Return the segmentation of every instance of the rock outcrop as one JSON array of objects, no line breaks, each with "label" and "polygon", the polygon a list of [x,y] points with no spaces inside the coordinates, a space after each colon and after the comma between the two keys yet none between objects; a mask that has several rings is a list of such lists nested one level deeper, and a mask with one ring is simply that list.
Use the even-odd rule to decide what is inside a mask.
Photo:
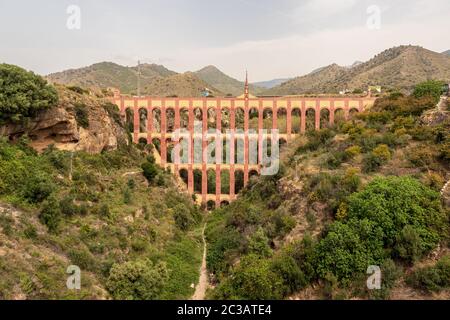
[{"label": "rock outcrop", "polygon": [[[42,111],[35,117],[24,124],[7,124],[0,127],[0,136],[8,136],[11,140],[15,140],[26,134],[32,140],[31,144],[36,150],[41,151],[52,144],[59,149],[71,151],[85,151],[89,153],[98,153],[104,150],[113,150],[117,148],[120,143],[128,143],[127,135],[122,123],[118,114],[114,115],[110,113],[119,111],[108,110],[104,107],[108,101],[107,97],[88,94],[80,94],[63,87],[58,87],[59,101],[58,105],[51,109]],[[89,125],[84,128],[77,123],[76,112],[76,108],[81,106],[85,110]]]}]

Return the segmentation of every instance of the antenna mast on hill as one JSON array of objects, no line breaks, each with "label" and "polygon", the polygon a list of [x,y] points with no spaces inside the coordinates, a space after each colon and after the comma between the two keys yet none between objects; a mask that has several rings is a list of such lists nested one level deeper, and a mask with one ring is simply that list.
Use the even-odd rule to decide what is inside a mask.
[{"label": "antenna mast on hill", "polygon": [[141,69],[140,60],[138,60],[138,66],[137,83],[137,96],[140,97],[141,95]]}]

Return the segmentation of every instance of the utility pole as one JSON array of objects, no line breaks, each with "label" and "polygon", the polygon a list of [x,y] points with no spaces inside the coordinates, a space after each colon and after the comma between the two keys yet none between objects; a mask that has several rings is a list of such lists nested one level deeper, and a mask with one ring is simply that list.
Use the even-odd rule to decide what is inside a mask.
[{"label": "utility pole", "polygon": [[138,60],[138,73],[137,77],[138,75],[137,82],[137,96],[140,97],[141,95],[141,69],[140,60]]}]

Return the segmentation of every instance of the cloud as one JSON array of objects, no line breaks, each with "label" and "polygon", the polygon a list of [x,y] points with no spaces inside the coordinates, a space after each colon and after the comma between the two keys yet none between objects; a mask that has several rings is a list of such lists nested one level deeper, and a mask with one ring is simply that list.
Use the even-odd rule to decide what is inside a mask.
[{"label": "cloud", "polygon": [[319,19],[325,19],[345,12],[349,11],[357,4],[357,0],[341,0],[337,1],[333,0],[308,0],[308,1],[300,5],[293,10],[292,17],[293,21],[298,23],[302,23]]}]

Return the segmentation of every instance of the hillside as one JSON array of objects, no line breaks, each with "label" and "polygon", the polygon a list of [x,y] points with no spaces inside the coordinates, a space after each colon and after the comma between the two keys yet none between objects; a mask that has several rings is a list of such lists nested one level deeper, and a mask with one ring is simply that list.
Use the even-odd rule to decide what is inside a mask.
[{"label": "hillside", "polygon": [[281,85],[281,84],[290,80],[290,78],[281,78],[279,79],[275,79],[266,81],[256,82],[252,84],[254,85],[263,88],[268,89]]},{"label": "hillside", "polygon": [[[118,88],[125,93],[135,93],[137,85],[137,67],[126,67],[110,62],[101,62],[88,67],[77,69],[73,69],[48,75],[47,78],[52,82],[68,85],[74,85],[89,88],[93,87],[98,88],[106,88],[111,87]],[[141,84],[143,88],[156,79],[172,76],[176,73],[167,69],[163,66],[154,64],[141,64]]]},{"label": "hillside", "polygon": [[177,74],[169,77],[161,78],[156,78],[144,87],[143,91],[150,95],[157,96],[197,97],[201,97],[203,91],[207,88],[210,90],[213,96],[224,96],[224,93],[210,85],[210,84],[200,79],[193,73],[188,72],[183,74]]},{"label": "hillside", "polygon": [[[351,121],[342,121],[330,128],[310,132],[282,150],[280,171],[275,175],[253,180],[230,206],[216,210],[210,217],[206,234],[208,241],[208,266],[215,289],[209,293],[212,299],[412,299],[450,299],[449,207],[441,199],[440,190],[450,178],[450,114],[435,107],[436,98],[394,95],[378,100],[372,110],[364,112]],[[369,265],[380,266],[383,276],[380,290],[367,290],[367,269]]]},{"label": "hillside", "polygon": [[307,75],[295,78],[274,88],[267,90],[264,94],[281,95],[315,93],[336,93],[344,89],[348,89],[352,91],[356,89],[366,90],[369,85],[381,85],[384,89],[397,88],[407,91],[411,90],[416,83],[431,79],[450,81],[450,57],[416,46],[399,46],[384,51],[365,63],[357,64],[350,68],[342,67],[335,64],[320,69]]},{"label": "hillside", "polygon": [[[230,77],[224,73],[214,66],[207,66],[198,71],[194,73],[196,76],[215,88],[226,94],[230,94],[233,96],[238,96],[243,94],[244,88],[244,83],[235,79]],[[262,93],[263,89],[254,85],[250,85],[250,92],[256,95]]]},{"label": "hillside", "polygon": [[450,50],[448,50],[441,53],[444,53],[442,54],[450,55]]}]

